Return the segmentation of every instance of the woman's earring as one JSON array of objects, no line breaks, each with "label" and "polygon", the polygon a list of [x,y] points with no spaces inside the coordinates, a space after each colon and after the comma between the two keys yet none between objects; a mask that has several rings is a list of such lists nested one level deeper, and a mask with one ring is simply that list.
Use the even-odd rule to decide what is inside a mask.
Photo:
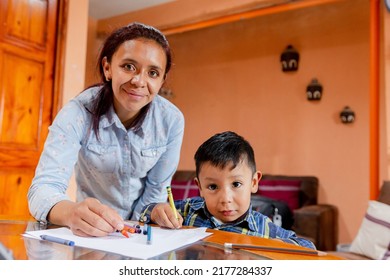
[{"label": "woman's earring", "polygon": [[110,80],[110,78],[106,77],[106,81],[109,82]]}]

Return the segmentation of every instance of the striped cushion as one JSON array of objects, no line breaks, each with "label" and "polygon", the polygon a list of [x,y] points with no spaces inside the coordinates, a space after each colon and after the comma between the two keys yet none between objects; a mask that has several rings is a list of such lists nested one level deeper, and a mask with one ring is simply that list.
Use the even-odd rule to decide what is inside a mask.
[{"label": "striped cushion", "polygon": [[260,180],[259,185],[259,189],[257,194],[277,200],[284,201],[289,207],[291,211],[295,210],[295,209],[299,208],[299,193],[301,184],[301,180]]},{"label": "striped cushion", "polygon": [[357,235],[353,241],[350,248],[351,252],[367,256],[373,259],[382,260],[390,260],[390,205],[376,201],[369,201],[368,209],[359,230]]},{"label": "striped cushion", "polygon": [[172,194],[174,198],[174,200],[182,200],[190,197],[199,196],[199,191],[197,186],[194,180],[182,181],[173,180],[171,183]]}]

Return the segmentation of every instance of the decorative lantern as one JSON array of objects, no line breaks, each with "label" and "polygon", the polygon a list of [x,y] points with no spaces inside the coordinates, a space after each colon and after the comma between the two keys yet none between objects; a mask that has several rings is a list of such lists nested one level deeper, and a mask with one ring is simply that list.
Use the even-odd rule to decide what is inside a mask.
[{"label": "decorative lantern", "polygon": [[343,110],[340,113],[340,118],[343,124],[344,123],[353,123],[355,120],[355,113],[351,110],[349,106],[345,106]]},{"label": "decorative lantern", "polygon": [[294,49],[292,45],[288,45],[287,47],[281,55],[280,62],[281,60],[282,68],[283,72],[293,71],[297,71],[298,69],[299,57],[299,53]]},{"label": "decorative lantern", "polygon": [[307,99],[311,101],[320,100],[322,96],[322,92],[323,88],[316,78],[313,78],[309,85],[307,87],[307,92],[306,90],[307,95]]}]

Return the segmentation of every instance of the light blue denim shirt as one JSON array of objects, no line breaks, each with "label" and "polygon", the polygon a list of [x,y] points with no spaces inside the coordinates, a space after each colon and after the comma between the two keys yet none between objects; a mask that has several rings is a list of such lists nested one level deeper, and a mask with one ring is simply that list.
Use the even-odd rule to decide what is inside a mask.
[{"label": "light blue denim shirt", "polygon": [[114,111],[113,107],[100,119],[99,132],[100,142],[90,127],[91,121],[90,107],[91,101],[98,91],[100,87],[94,87],[86,90],[72,100],[61,109],[49,129],[49,133],[37,167],[36,172],[28,193],[29,208],[32,215],[39,221],[47,222],[47,216],[51,208],[60,201],[69,199],[66,193],[72,173],[74,170],[77,186],[77,202],[89,197],[93,197],[116,210],[125,219],[138,220],[142,208],[151,203],[166,201],[166,186],[170,184],[173,175],[177,168],[184,131],[184,118],[180,110],[169,101],[158,95],[154,99],[141,126],[137,129],[126,129],[123,125]]}]

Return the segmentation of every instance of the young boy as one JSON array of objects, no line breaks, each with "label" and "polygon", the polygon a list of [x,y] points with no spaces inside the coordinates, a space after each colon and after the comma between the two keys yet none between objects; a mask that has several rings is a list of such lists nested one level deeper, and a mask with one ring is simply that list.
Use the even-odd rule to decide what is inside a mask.
[{"label": "young boy", "polygon": [[196,176],[195,180],[200,192],[200,197],[189,198],[185,200],[175,201],[175,206],[179,214],[177,219],[172,209],[168,203],[150,204],[145,207],[141,213],[140,221],[153,222],[163,227],[174,228],[179,228],[183,225],[187,226],[204,227],[268,238],[274,238],[305,247],[315,249],[314,243],[296,236],[295,232],[284,229],[276,225],[266,216],[251,209],[251,193],[257,193],[261,173],[256,168],[254,152],[250,144],[242,137],[233,132],[228,131],[214,135],[199,147],[194,157],[196,165]]}]

